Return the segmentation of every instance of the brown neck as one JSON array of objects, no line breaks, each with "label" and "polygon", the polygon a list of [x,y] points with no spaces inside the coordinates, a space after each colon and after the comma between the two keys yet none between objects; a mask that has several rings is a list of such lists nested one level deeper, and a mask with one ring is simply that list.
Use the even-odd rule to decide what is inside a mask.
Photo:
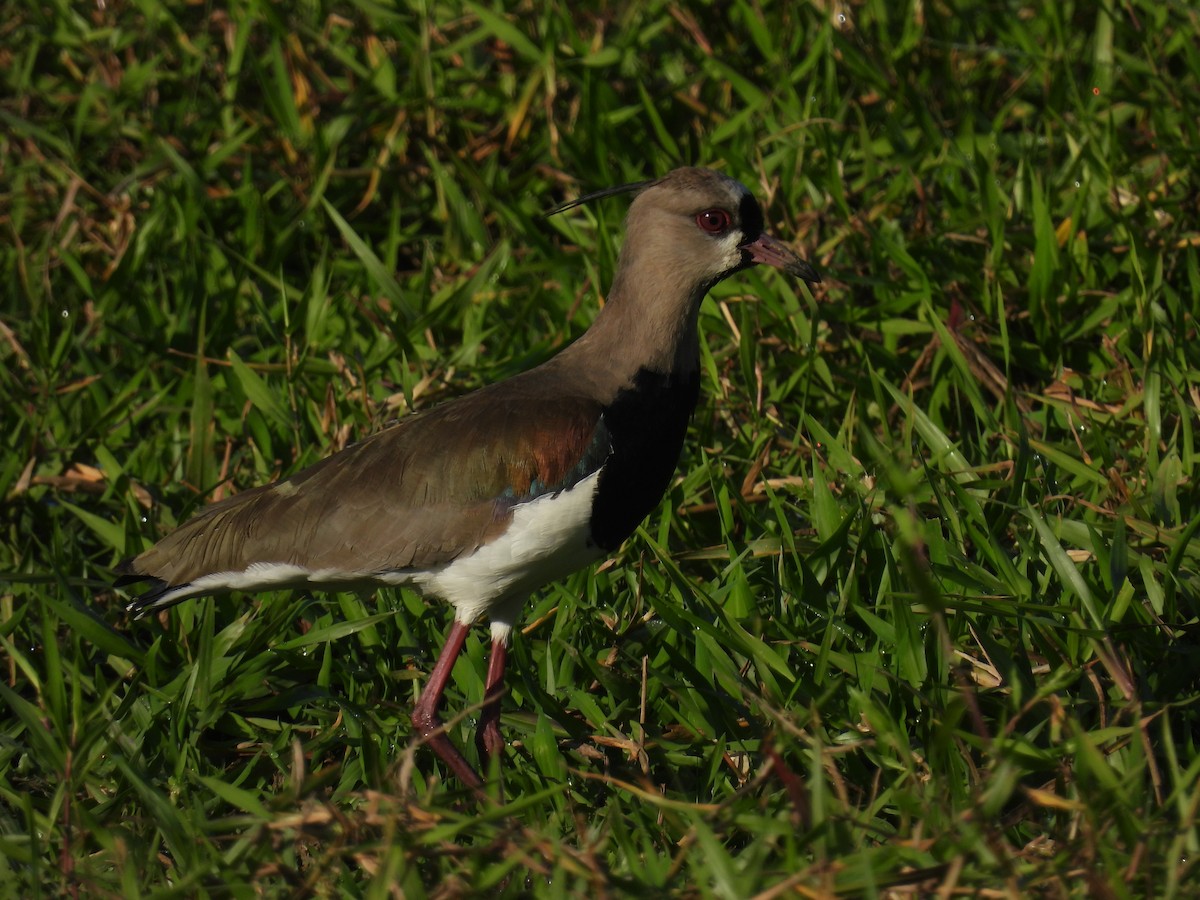
[{"label": "brown neck", "polygon": [[[642,264],[637,247],[627,241],[607,301],[589,330],[556,358],[555,362],[577,365],[587,371],[603,397],[627,386],[641,369],[683,378],[692,376],[700,366],[697,323],[699,307],[708,285],[697,285],[682,272],[670,267],[657,267]],[[586,362],[570,363],[581,355],[587,357]]]}]

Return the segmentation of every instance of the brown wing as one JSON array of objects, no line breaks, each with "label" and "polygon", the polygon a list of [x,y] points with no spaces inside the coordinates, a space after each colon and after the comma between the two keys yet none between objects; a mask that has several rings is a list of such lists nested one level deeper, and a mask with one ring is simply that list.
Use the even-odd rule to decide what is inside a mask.
[{"label": "brown wing", "polygon": [[124,564],[125,582],[149,577],[174,587],[217,572],[242,571],[254,563],[294,564],[310,571],[324,570],[362,575],[432,566],[471,552],[503,531],[515,503],[567,487],[599,468],[610,450],[599,404],[581,397],[549,400],[532,379],[518,378],[476,392],[406,419],[280,482],[250,490],[209,507],[145,552]]}]

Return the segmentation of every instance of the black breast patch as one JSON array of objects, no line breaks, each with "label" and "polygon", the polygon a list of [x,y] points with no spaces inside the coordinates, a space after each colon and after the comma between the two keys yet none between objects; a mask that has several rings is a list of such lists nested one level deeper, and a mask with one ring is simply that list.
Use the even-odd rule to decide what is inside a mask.
[{"label": "black breast patch", "polygon": [[607,551],[615,550],[659,502],[670,482],[677,464],[689,421],[694,411],[699,393],[699,371],[682,378],[643,369],[636,376],[632,387],[622,390],[602,414],[611,440],[611,453],[601,472],[593,506],[591,536],[596,545]]}]

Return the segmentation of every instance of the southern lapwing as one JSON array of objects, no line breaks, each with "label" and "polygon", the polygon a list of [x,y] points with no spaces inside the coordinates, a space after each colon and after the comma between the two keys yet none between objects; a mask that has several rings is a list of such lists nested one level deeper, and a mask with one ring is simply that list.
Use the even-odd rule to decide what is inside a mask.
[{"label": "southern lapwing", "polygon": [[491,652],[477,741],[482,759],[502,751],[499,712],[508,643],[528,594],[613,552],[659,502],[673,475],[700,387],[697,317],[702,299],[715,283],[759,262],[813,283],[821,280],[812,267],[765,230],[760,206],[743,184],[709,169],[680,168],[659,179],[599,192],[554,210],[622,191],[636,192],[626,219],[626,236],[606,304],[583,336],[541,366],[404,419],[283,481],[249,490],[210,506],[146,551],[121,564],[118,585],[150,581],[151,588],[128,606],[138,617],[196,596],[222,592],[298,588],[336,590],[402,585],[452,604],[455,615],[444,647],[411,715],[417,733],[467,786],[478,788],[482,779],[444,733],[438,707],[471,624],[486,616],[491,621]]}]

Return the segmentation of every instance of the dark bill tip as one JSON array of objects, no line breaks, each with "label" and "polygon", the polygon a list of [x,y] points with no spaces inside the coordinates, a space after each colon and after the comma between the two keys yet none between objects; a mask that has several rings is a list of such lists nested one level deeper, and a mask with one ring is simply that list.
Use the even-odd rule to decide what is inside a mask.
[{"label": "dark bill tip", "polygon": [[801,258],[789,247],[774,237],[764,232],[753,240],[739,246],[749,257],[753,263],[768,265],[800,278],[811,284],[821,283],[821,278],[812,265]]}]

